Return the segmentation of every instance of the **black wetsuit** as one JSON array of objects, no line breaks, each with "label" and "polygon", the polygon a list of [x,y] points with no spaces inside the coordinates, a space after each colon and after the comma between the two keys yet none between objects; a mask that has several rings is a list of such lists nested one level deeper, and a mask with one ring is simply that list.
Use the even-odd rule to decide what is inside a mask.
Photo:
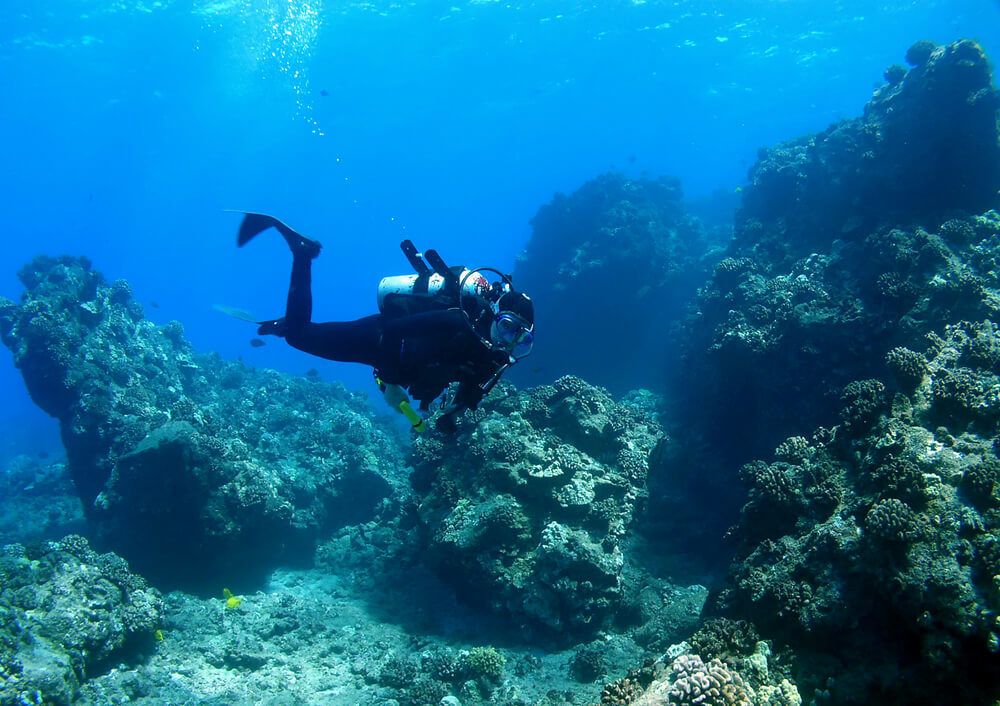
[{"label": "black wetsuit", "polygon": [[374,367],[382,381],[406,388],[423,410],[453,382],[460,383],[453,405],[475,409],[483,395],[482,386],[509,362],[506,353],[489,350],[470,328],[462,311],[457,308],[437,310],[402,316],[391,317],[380,313],[353,321],[312,323],[311,257],[294,255],[285,319],[279,329],[287,342],[298,350],[330,360],[360,363]]}]

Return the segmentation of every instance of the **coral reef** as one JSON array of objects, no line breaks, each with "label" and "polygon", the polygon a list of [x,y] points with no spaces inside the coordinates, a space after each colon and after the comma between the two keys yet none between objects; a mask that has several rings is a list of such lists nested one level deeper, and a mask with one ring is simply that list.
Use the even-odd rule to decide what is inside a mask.
[{"label": "coral reef", "polygon": [[[753,693],[744,683],[738,672],[731,672],[719,659],[712,659],[707,664],[697,655],[682,655],[672,662],[670,674],[670,685],[667,691],[667,702],[681,706],[703,704],[707,706],[750,706]],[[655,686],[650,690],[656,692]]]},{"label": "coral reef", "polygon": [[623,539],[645,494],[647,455],[663,432],[644,409],[612,400],[607,393],[574,377],[563,377],[554,384],[519,393],[509,386],[500,387],[464,422],[454,440],[430,436],[415,441],[413,485],[419,498],[418,514],[427,536],[427,557],[446,578],[478,602],[509,615],[529,628],[565,641],[589,636],[613,620],[623,599]]},{"label": "coral reef", "polygon": [[[919,41],[891,68],[860,118],[762,152],[751,172],[733,242],[720,260],[705,229],[684,212],[677,183],[603,176],[540,209],[517,282],[537,297],[540,329],[557,342],[531,366],[547,377],[569,370],[618,385],[655,382],[668,326],[683,340],[688,365],[678,370],[680,400],[637,392],[620,400],[572,375],[524,392],[502,384],[447,437],[431,432],[413,442],[410,478],[398,443],[358,397],[314,379],[296,379],[193,353],[177,322],[160,328],[145,320],[125,282],[106,283],[82,258],[40,258],[19,273],[27,291],[19,304],[0,299],[0,331],[36,403],[61,422],[70,474],[98,546],[113,548],[161,585],[201,589],[213,599],[171,592],[164,602],[115,555],[97,555],[81,538],[6,548],[0,563],[0,703],[225,703],[568,704],[599,696],[601,704],[802,706],[801,690],[813,704],[995,702],[1000,696],[1000,221],[997,99],[982,50],[965,40],[945,47]],[[63,469],[23,461],[0,478],[0,493],[29,511],[65,489]],[[730,551],[735,556],[696,625],[708,589],[672,585],[681,566],[705,584]],[[60,510],[24,527],[25,539],[61,530],[70,515]],[[314,557],[314,571],[277,570],[264,592],[246,584],[279,564]],[[681,324],[684,288],[704,277],[696,314]],[[594,337],[594,322],[613,321],[636,341]],[[656,414],[672,418],[665,434]]]},{"label": "coral reef", "polygon": [[892,67],[888,84],[876,91],[866,106],[863,117],[838,123],[818,135],[801,138],[764,150],[751,172],[736,230],[737,251],[752,252],[771,263],[786,265],[840,238],[852,238],[883,225],[940,224],[956,211],[980,212],[994,206],[1000,186],[1000,148],[997,141],[996,111],[1000,105],[992,85],[990,68],[982,48],[973,41],[965,40],[930,50],[926,43],[913,46],[906,56],[913,68]]},{"label": "coral reef", "polygon": [[[931,51],[918,47],[911,52],[914,65],[897,83],[878,89],[860,118],[835,124],[827,131],[764,150],[752,169],[731,245],[698,296],[699,316],[691,320],[687,335],[687,362],[677,386],[700,437],[738,463],[767,453],[784,438],[833,421],[841,389],[854,379],[885,376],[883,357],[889,349],[918,347],[924,333],[960,319],[981,320],[997,312],[996,238],[1000,221],[991,208],[1000,207],[1000,143],[997,126],[998,101],[984,54],[975,42],[963,41]],[[922,373],[901,350],[889,363],[906,384],[916,384]],[[960,388],[963,380],[941,383]]]},{"label": "coral reef", "polygon": [[315,539],[337,527],[370,518],[377,506],[403,484],[404,461],[395,435],[379,425],[362,397],[314,379],[300,379],[194,353],[177,321],[160,328],[145,319],[126,282],[106,283],[85,259],[40,257],[18,273],[26,289],[20,304],[0,299],[0,336],[10,349],[34,401],[60,422],[71,474],[98,542],[122,555],[158,585],[207,589],[256,580],[276,564],[310,556]]},{"label": "coral reef", "polygon": [[[615,172],[594,178],[569,195],[558,194],[532,219],[533,233],[514,271],[515,282],[535,299],[538,330],[545,332],[546,346],[539,346],[525,370],[513,370],[512,380],[533,384],[571,373],[620,393],[633,388],[657,386],[663,375],[663,351],[671,345],[669,322],[679,317],[684,303],[702,278],[701,259],[705,256],[711,237],[699,220],[686,214],[679,182],[674,179],[629,179]],[[595,325],[603,334],[595,336]]]},{"label": "coral reef", "polygon": [[[764,151],[752,172],[732,244],[699,296],[700,315],[688,327],[689,364],[679,385],[684,420],[669,431],[686,442],[682,451],[665,446],[651,460],[650,479],[678,477],[675,468],[708,467],[715,485],[677,495],[676,483],[651,486],[650,506],[660,516],[673,509],[717,517],[733,496],[732,469],[739,468],[747,496],[728,538],[736,553],[730,581],[711,602],[710,614],[751,622],[754,630],[791,650],[795,681],[819,700],[834,703],[927,702],[946,688],[956,702],[978,703],[996,699],[997,603],[997,413],[1000,281],[997,272],[1000,197],[996,95],[982,50],[965,40],[942,48],[923,42],[910,49],[906,75],[894,67],[859,119],[839,123],[823,133]],[[657,536],[692,541],[676,521]],[[777,682],[767,698],[784,698]]]},{"label": "coral reef", "polygon": [[[227,610],[221,591],[216,598],[201,598],[180,592],[167,593],[158,641],[146,659],[115,663],[108,670],[88,675],[74,703],[98,706],[109,704],[267,704],[271,706],[308,706],[314,704],[343,704],[419,706],[493,704],[504,706],[585,703],[598,700],[599,685],[574,682],[566,667],[574,651],[542,651],[529,645],[500,647],[479,643],[483,617],[465,611],[445,587],[410,573],[405,584],[388,584],[389,577],[378,572],[357,584],[347,571],[332,572],[330,565],[321,569],[276,571],[267,590],[244,594],[240,607]],[[641,658],[639,651],[617,637],[606,642],[609,668],[619,670]],[[366,579],[379,579],[379,586],[373,590]],[[390,608],[395,611],[390,618],[381,611]]]},{"label": "coral reef", "polygon": [[82,683],[106,670],[112,662],[150,650],[163,614],[162,598],[117,555],[95,553],[84,538],[72,534],[60,542],[43,543],[27,548],[16,544],[4,546],[0,554],[0,704],[75,704]]},{"label": "coral reef", "polygon": [[[816,431],[808,446],[784,461],[750,463],[744,475],[752,489],[733,537],[741,548],[730,585],[718,594],[716,605],[724,614],[749,620],[796,651],[801,665],[818,664],[835,654],[839,677],[827,690],[836,703],[859,703],[878,698],[924,704],[928,695],[947,688],[958,703],[986,702],[1000,693],[993,675],[1000,666],[996,619],[1000,606],[996,577],[1000,568],[995,550],[1000,534],[997,445],[1000,436],[1000,372],[995,359],[996,326],[987,322],[954,324],[929,337],[917,365],[925,374],[908,395],[900,392],[876,411],[866,403],[859,416],[856,395],[845,395],[841,425]],[[827,676],[802,666],[798,682],[820,687]],[[775,502],[772,476],[784,477],[790,501]],[[853,387],[878,392],[872,380]]]},{"label": "coral reef", "polygon": [[752,661],[748,661],[746,676],[731,665],[717,658],[706,661],[698,654],[683,652],[673,657],[666,656],[649,664],[640,670],[634,670],[626,677],[605,686],[601,699],[602,706],[696,706],[801,706],[802,700],[796,686],[787,679],[771,675],[768,668],[770,649],[766,643],[760,642],[756,646]]}]

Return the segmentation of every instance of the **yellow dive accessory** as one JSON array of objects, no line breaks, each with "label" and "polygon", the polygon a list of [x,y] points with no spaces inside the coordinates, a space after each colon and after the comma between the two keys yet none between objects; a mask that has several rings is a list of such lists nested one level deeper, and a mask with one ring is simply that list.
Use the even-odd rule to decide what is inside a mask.
[{"label": "yellow dive accessory", "polygon": [[410,399],[403,388],[398,385],[384,383],[380,378],[376,376],[375,380],[383,394],[384,398],[389,405],[403,415],[411,424],[414,430],[421,433],[425,432],[427,428],[426,422],[423,418],[417,411],[413,409]]}]

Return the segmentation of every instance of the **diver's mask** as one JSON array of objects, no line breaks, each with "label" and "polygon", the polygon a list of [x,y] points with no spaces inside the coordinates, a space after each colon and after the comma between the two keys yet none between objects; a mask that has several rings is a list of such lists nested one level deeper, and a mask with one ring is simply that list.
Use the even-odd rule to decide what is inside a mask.
[{"label": "diver's mask", "polygon": [[495,346],[507,352],[513,359],[518,360],[530,354],[533,344],[533,326],[519,316],[509,311],[501,311],[495,316],[491,325],[491,340]]}]

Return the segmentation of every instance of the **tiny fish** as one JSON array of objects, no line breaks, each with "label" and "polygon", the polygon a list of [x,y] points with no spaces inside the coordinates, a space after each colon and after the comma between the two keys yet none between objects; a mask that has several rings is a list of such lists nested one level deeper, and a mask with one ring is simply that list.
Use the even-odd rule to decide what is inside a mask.
[{"label": "tiny fish", "polygon": [[330,95],[328,90],[323,88],[320,92],[320,96],[324,97],[328,97]]},{"label": "tiny fish", "polygon": [[156,309],[160,308],[160,307],[159,303],[155,300],[151,300],[149,303],[152,308]]},{"label": "tiny fish", "polygon": [[266,341],[259,338],[252,338],[249,342],[252,347],[257,348],[262,347],[266,345]]}]

